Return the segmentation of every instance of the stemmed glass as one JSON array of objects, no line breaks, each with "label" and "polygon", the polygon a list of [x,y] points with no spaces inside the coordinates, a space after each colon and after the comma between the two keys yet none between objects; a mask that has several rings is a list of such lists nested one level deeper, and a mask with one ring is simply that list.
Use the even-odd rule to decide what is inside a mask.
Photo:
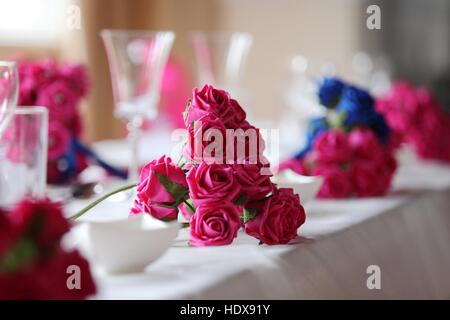
[{"label": "stemmed glass", "polygon": [[18,94],[18,79],[16,63],[8,61],[0,61],[0,138],[5,130],[14,114],[15,109],[17,104]]},{"label": "stemmed glass", "polygon": [[244,32],[224,33],[216,33],[194,32],[190,34],[190,39],[196,63],[198,79],[198,85],[210,84],[219,87],[228,91],[235,97],[240,100],[246,95],[242,87],[242,75],[253,40],[252,35]]},{"label": "stemmed glass", "polygon": [[144,119],[155,119],[158,115],[158,106],[162,74],[168,58],[175,36],[174,32],[168,31],[134,31],[105,29],[100,33],[106,49],[112,83],[115,105],[115,116],[124,120],[127,125],[131,155],[128,176],[130,182],[136,182],[139,174],[139,154],[138,145],[140,133],[140,128]]}]

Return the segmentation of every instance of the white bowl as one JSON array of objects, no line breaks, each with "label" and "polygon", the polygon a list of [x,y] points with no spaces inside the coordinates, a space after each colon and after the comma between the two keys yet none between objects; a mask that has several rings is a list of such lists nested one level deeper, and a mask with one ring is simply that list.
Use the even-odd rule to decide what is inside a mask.
[{"label": "white bowl", "polygon": [[319,176],[306,176],[300,175],[289,169],[280,172],[272,177],[273,182],[277,183],[280,187],[291,188],[293,189],[295,193],[299,194],[301,203],[304,204],[314,199],[320,188],[323,182],[323,177]]},{"label": "white bowl", "polygon": [[88,237],[89,241],[88,248],[89,255],[94,263],[100,268],[109,273],[130,273],[141,272],[151,263],[160,257],[170,246],[176,237],[180,227],[178,222],[174,222],[166,223],[153,218],[147,214],[138,214],[125,219],[110,221],[95,221],[85,222],[88,226]]}]

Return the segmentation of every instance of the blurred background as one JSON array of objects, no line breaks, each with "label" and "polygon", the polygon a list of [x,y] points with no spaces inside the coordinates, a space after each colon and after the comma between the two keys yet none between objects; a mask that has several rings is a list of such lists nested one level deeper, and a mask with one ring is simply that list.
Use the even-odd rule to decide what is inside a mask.
[{"label": "blurred background", "polygon": [[[292,105],[298,104],[291,92],[299,74],[336,73],[351,81],[370,86],[366,74],[377,75],[376,82],[382,91],[384,79],[408,79],[414,83],[431,86],[444,106],[450,107],[450,2],[446,0],[397,0],[393,1],[333,0],[130,0],[0,0],[0,60],[15,57],[45,58],[52,57],[86,64],[92,87],[89,95],[82,108],[86,130],[84,140],[91,141],[123,137],[125,133],[124,124],[114,117],[111,82],[104,48],[99,33],[103,28],[171,30],[175,31],[176,37],[169,62],[179,76],[178,86],[167,91],[188,98],[192,87],[197,85],[195,63],[188,36],[191,31],[224,32],[247,32],[254,36],[242,74],[242,85],[247,91],[241,102],[254,118],[270,121],[274,126],[291,117]],[[381,9],[381,30],[369,30],[366,26],[367,6],[377,4]],[[80,28],[69,27],[68,20],[78,7],[80,11]],[[177,105],[171,110],[183,110],[185,105]],[[170,97],[163,95],[161,104]]]}]

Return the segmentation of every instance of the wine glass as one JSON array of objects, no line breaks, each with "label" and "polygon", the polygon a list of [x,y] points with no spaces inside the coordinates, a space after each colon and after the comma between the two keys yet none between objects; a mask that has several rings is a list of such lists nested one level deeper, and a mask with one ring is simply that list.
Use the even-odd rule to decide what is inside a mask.
[{"label": "wine glass", "polygon": [[18,94],[18,79],[16,63],[8,61],[0,61],[0,138],[8,125],[14,113],[17,104]]},{"label": "wine glass", "polygon": [[242,87],[242,75],[253,40],[252,35],[244,32],[224,33],[219,33],[191,32],[190,37],[191,43],[196,63],[198,84],[200,86],[208,84],[227,90],[236,98],[241,101],[247,99],[245,91]]},{"label": "wine glass", "polygon": [[124,120],[127,124],[128,133],[131,155],[129,166],[128,178],[130,182],[136,182],[139,174],[139,154],[138,145],[140,133],[140,128],[144,119],[154,120],[158,115],[158,106],[162,74],[168,58],[175,36],[174,32],[168,31],[137,31],[104,29],[100,34],[104,43],[109,64],[115,104],[115,116]]}]

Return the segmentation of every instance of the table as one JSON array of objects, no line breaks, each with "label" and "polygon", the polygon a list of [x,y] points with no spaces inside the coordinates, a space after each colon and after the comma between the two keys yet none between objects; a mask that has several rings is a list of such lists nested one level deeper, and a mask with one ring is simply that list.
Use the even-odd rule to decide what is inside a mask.
[{"label": "table", "polygon": [[[258,245],[258,241],[241,232],[231,246],[220,247],[194,248],[187,246],[188,230],[182,230],[173,245],[164,256],[148,267],[144,273],[114,276],[96,276],[99,289],[97,299],[317,299],[450,298],[450,195],[450,167],[434,163],[426,164],[414,163],[400,168],[395,177],[391,194],[383,198],[313,201],[306,206],[307,220],[304,226],[299,229],[299,238],[294,244],[275,246]],[[372,265],[379,266],[381,274],[381,290],[367,288],[367,268]]]}]

